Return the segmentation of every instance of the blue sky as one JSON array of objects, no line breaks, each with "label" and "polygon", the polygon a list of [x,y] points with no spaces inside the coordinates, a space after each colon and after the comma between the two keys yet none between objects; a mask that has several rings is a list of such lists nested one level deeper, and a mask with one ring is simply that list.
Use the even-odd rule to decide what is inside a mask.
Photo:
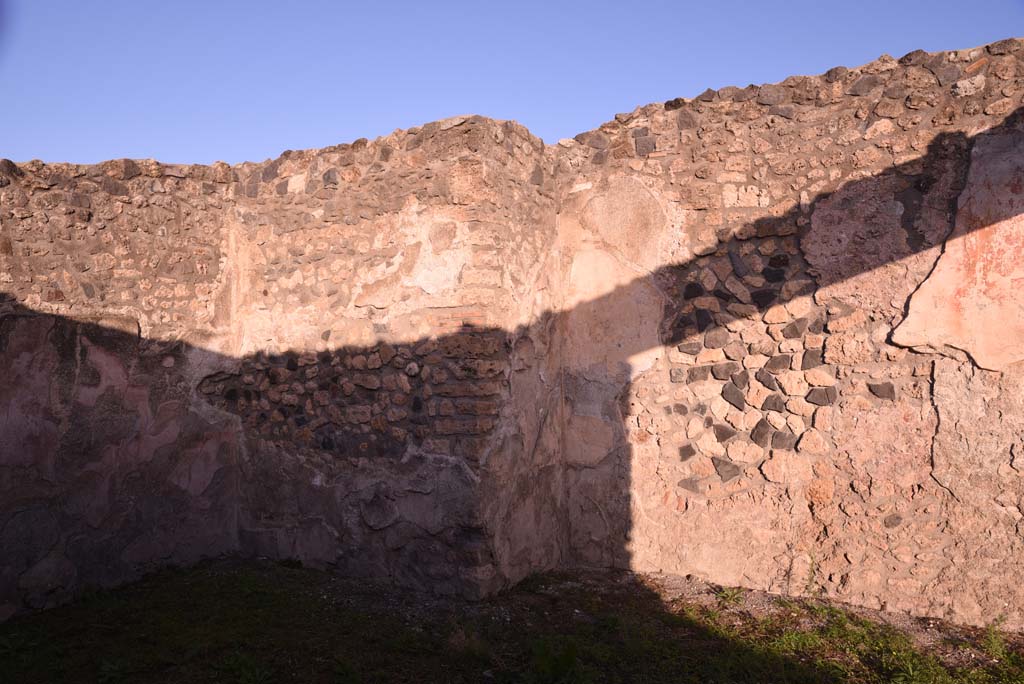
[{"label": "blue sky", "polygon": [[470,113],[518,120],[549,143],[591,128],[637,105],[701,93],[705,88],[777,81],[791,74],[815,74],[837,65],[855,66],[886,53],[898,57],[915,48],[930,50],[965,48],[1024,33],[1024,0],[895,0],[747,2],[649,2],[407,1],[247,0],[0,0],[0,157],[88,163],[116,157],[153,157],[167,162],[259,161],[289,149],[324,146],[387,133],[451,115]]}]

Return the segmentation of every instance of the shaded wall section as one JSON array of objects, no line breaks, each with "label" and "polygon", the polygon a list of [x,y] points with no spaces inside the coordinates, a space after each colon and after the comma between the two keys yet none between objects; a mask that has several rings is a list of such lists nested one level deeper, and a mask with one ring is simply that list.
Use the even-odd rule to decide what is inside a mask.
[{"label": "shaded wall section", "polygon": [[[117,583],[151,566],[230,552],[286,557],[444,592],[479,597],[543,568],[587,566],[692,573],[717,582],[798,594],[821,592],[855,603],[981,623],[999,614],[1020,626],[1022,543],[1020,364],[1014,354],[1020,299],[1015,297],[1018,212],[1024,144],[1016,110],[1024,90],[1021,43],[1013,40],[973,50],[882,59],[862,67],[644,107],[549,148],[516,124],[465,116],[325,150],[292,152],[262,164],[175,167],[127,159],[90,166],[3,163],[0,175],[0,286],[7,295],[0,331],[4,370],[0,471],[0,540],[0,599],[6,612],[58,602],[82,586]],[[992,320],[1010,320],[994,348]]]}]

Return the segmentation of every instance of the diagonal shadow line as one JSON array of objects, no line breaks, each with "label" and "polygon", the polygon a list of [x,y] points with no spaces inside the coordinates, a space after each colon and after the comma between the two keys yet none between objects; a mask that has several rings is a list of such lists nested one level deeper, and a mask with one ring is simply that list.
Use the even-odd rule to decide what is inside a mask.
[{"label": "diagonal shadow line", "polygon": [[[147,566],[233,552],[327,562],[355,575],[387,575],[401,583],[475,596],[492,592],[528,572],[559,566],[629,566],[631,446],[625,434],[631,358],[650,347],[613,334],[598,353],[616,372],[598,397],[603,417],[614,424],[615,448],[599,456],[600,468],[567,466],[546,475],[541,491],[553,498],[536,510],[558,518],[555,531],[526,530],[549,547],[539,562],[509,569],[494,541],[522,501],[511,501],[488,519],[475,489],[489,466],[478,460],[509,402],[511,367],[537,364],[516,343],[540,329],[571,335],[655,285],[665,296],[660,345],[687,345],[715,330],[811,292],[805,288],[785,289],[797,272],[813,275],[812,289],[820,289],[942,244],[953,225],[956,199],[965,183],[973,139],[959,133],[938,135],[923,158],[848,184],[780,217],[762,217],[747,227],[757,240],[789,235],[804,240],[808,215],[830,198],[849,203],[897,199],[904,207],[905,249],[898,253],[855,249],[873,237],[867,234],[834,255],[828,271],[812,272],[799,251],[773,270],[766,286],[746,304],[725,289],[688,293],[698,263],[668,265],[568,311],[549,312],[514,330],[469,325],[457,333],[398,345],[378,368],[359,368],[355,358],[381,356],[383,346],[339,347],[315,355],[305,350],[208,361],[217,353],[179,341],[148,340],[103,324],[28,310],[7,294],[0,301],[0,368],[13,382],[0,389],[3,464],[0,546],[15,550],[0,559],[0,603],[41,606],[64,600],[79,586],[116,584]],[[310,392],[326,392],[327,406],[338,405],[339,418],[312,418],[305,402],[282,396],[271,411],[260,404],[269,392],[252,388],[247,375],[290,381],[302,371]],[[402,416],[384,424],[375,416],[355,415],[384,384],[391,376],[408,403]],[[451,377],[438,382],[405,371],[407,365],[425,359]],[[120,471],[116,492],[102,471],[145,454],[148,460]],[[578,520],[597,514],[604,530],[574,538]],[[1020,109],[980,136],[1020,129]],[[237,369],[198,379],[189,375],[197,368],[217,365]],[[691,305],[704,296],[723,302],[717,311]],[[438,438],[452,450],[438,455],[424,446]],[[430,466],[401,457],[410,445]],[[721,248],[728,254],[743,241],[729,238]],[[201,455],[213,473],[194,472]],[[825,321],[807,321],[807,330],[824,330]],[[386,481],[401,480],[408,489],[400,493]],[[940,230],[928,230],[936,216],[945,217]],[[572,383],[572,373],[563,373],[558,382]]]}]

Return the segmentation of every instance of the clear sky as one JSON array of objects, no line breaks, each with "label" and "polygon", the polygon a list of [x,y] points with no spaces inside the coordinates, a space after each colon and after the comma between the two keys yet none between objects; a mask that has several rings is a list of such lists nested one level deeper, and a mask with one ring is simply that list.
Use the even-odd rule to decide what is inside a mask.
[{"label": "clear sky", "polygon": [[965,48],[1024,33],[1024,0],[922,0],[642,1],[478,0],[474,1],[175,0],[0,0],[0,157],[89,163],[116,157],[155,158],[168,162],[259,161],[289,149],[319,147],[374,136],[452,115],[474,113],[521,122],[549,143],[591,128],[637,106],[725,86],[778,81],[791,74],[817,74],[837,65],[856,66],[886,53],[898,57],[916,48],[932,50]]}]

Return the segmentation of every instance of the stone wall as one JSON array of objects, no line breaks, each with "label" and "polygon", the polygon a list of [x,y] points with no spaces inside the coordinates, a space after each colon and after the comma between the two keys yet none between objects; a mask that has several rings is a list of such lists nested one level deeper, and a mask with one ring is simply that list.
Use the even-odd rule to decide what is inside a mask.
[{"label": "stone wall", "polygon": [[695,574],[716,582],[794,594],[823,593],[853,603],[981,623],[1003,614],[1009,627],[1024,627],[1024,591],[1014,579],[1024,568],[1024,347],[1023,248],[1024,128],[1017,117],[1024,88],[1023,43],[1011,40],[972,50],[907,56],[758,87],[728,88],[638,109],[574,139],[547,146],[514,123],[465,116],[323,150],[291,152],[261,164],[178,167],[125,159],[92,166],[0,162],[0,400],[0,615],[59,602],[83,587],[119,583],[151,567],[231,552],[289,558],[443,592],[480,597],[545,568],[591,566]]}]

